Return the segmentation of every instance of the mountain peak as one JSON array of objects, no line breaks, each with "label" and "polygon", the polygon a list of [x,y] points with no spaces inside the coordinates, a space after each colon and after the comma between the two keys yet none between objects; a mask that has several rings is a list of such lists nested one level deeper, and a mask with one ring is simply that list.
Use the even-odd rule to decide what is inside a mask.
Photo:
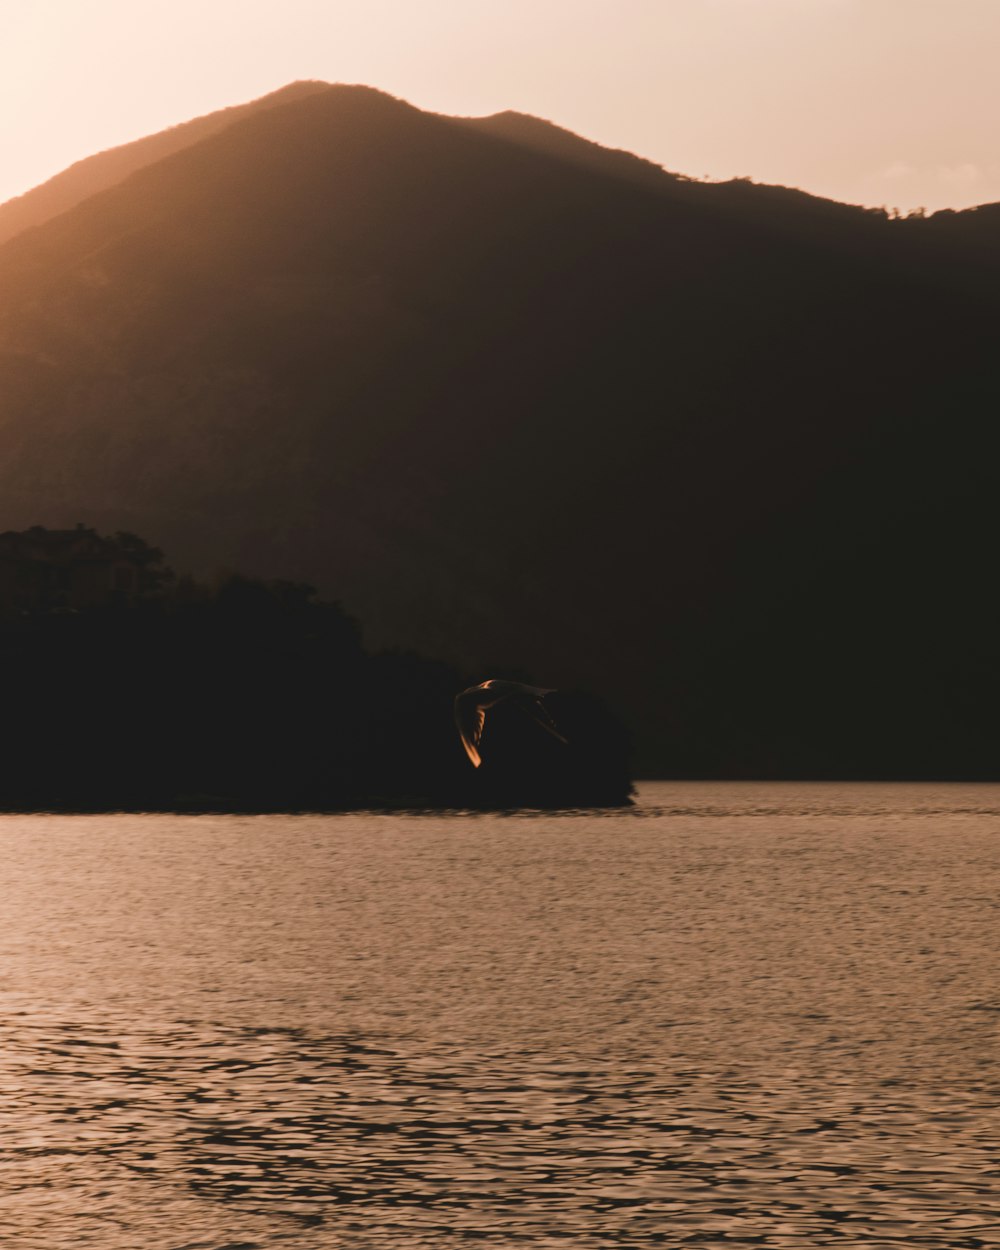
[{"label": "mountain peak", "polygon": [[92,196],[117,184],[133,173],[225,129],[248,115],[301,101],[307,97],[331,89],[328,83],[301,79],[244,104],[228,107],[170,127],[165,130],[129,143],[105,150],[77,162],[44,183],[0,205],[0,245],[24,231],[41,225]]}]

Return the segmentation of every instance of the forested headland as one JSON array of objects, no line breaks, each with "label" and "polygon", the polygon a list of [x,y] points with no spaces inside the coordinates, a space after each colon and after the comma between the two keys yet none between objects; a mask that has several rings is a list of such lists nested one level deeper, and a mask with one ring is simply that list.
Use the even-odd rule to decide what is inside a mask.
[{"label": "forested headland", "polygon": [[473,770],[462,749],[453,719],[453,698],[465,685],[505,673],[468,674],[408,651],[368,653],[358,624],[339,604],[322,600],[310,586],[287,581],[265,582],[230,573],[207,582],[173,575],[159,551],[130,533],[104,538],[82,525],[75,530],[0,535],[0,653],[5,693],[0,735],[0,810],[332,810],[360,807],[545,807],[617,804],[628,802],[627,737],[618,722],[597,701],[580,692],[555,692],[547,702],[569,744],[562,743],[513,710],[492,710],[484,737],[482,769]]}]

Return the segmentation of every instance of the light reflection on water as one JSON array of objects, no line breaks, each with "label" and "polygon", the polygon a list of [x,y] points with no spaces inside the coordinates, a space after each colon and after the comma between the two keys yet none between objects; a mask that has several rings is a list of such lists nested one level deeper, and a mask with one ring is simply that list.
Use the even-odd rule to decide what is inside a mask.
[{"label": "light reflection on water", "polygon": [[1000,1075],[997,1071],[1000,787],[659,785],[646,787],[634,811],[561,815],[465,815],[0,817],[5,886],[0,911],[0,1099],[0,1242],[4,1247],[201,1250],[265,1247],[429,1247],[475,1240],[502,1246],[706,1245],[1000,1247]]}]

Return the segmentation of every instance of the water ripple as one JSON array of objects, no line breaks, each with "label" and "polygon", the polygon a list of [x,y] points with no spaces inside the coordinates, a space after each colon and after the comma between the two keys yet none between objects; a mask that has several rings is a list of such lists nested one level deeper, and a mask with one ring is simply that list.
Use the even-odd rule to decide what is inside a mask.
[{"label": "water ripple", "polygon": [[996,1067],[1000,1006],[994,977],[1000,873],[996,854],[995,787],[657,787],[632,810],[608,814],[241,817],[0,817],[6,888],[0,896],[0,1102],[0,1244],[7,1250],[421,1250],[476,1241],[500,1247],[729,1246],[965,1249],[1000,1248],[1000,1079]]},{"label": "water ripple", "polygon": [[[598,1246],[655,1243],[799,1247],[831,1245],[962,1248],[997,1245],[1000,1198],[995,1084],[984,1081],[956,1099],[887,1082],[875,1087],[795,1079],[766,1084],[737,1069],[710,1072],[575,1062],[515,1053],[470,1054],[438,1047],[428,1053],[297,1029],[179,1024],[168,1030],[102,1033],[66,1022],[38,1026],[14,1021],[3,1030],[0,1087],[6,1108],[2,1164],[7,1197],[0,1223],[5,1245],[116,1245],[187,1247],[250,1246],[262,1233],[301,1245],[424,1246],[467,1240]],[[170,1230],[171,1210],[203,1238],[183,1240]],[[142,1196],[156,1194],[144,1222]],[[25,1233],[28,1218],[45,1233]]]}]

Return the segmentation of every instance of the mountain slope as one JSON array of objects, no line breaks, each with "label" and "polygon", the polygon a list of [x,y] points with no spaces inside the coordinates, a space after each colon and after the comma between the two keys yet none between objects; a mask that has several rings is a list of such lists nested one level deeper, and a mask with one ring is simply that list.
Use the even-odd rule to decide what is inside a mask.
[{"label": "mountain slope", "polygon": [[493,135],[561,160],[662,193],[688,180],[666,171],[656,164],[623,150],[606,148],[545,120],[514,111],[505,111],[488,117],[461,119],[465,124],[479,132]]},{"label": "mountain slope", "polygon": [[244,118],[144,169],[0,250],[0,526],[88,524],[140,531],[182,566],[312,579],[360,615],[372,644],[412,645],[485,674],[488,666],[528,670],[549,684],[584,685],[612,699],[636,725],[643,770],[731,773],[988,771],[996,738],[982,698],[997,685],[991,654],[998,603],[983,569],[996,539],[995,299],[958,243],[854,210],[771,189],[637,181],[468,122],[426,114],[369,88],[330,88]]},{"label": "mountain slope", "polygon": [[77,162],[43,184],[0,205],[0,244],[70,209],[90,196],[117,184],[134,172],[187,147],[225,128],[241,118],[260,110],[290,102],[326,88],[326,84],[313,82],[297,82],[249,103],[228,108],[180,124],[139,140],[101,152]]}]

